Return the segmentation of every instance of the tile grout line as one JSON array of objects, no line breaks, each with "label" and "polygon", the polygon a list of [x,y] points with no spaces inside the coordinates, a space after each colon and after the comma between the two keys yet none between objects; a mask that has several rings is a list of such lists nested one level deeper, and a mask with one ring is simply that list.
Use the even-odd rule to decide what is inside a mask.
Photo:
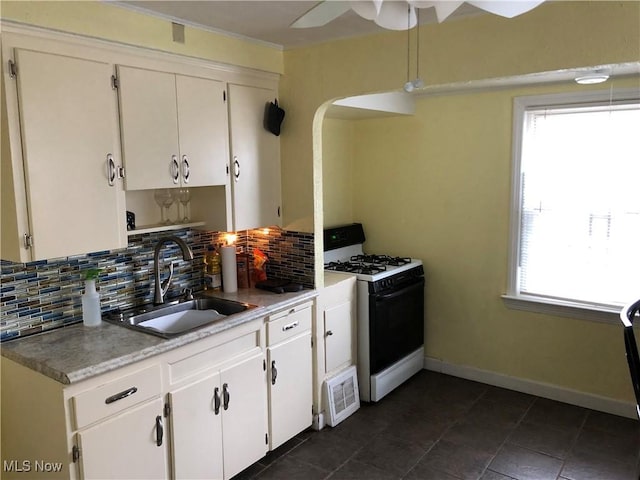
[{"label": "tile grout line", "polygon": [[[411,472],[422,459],[428,455],[443,438],[452,428],[459,424],[462,418],[477,405],[480,401],[486,394],[488,390],[488,387],[484,387],[484,391],[478,396],[464,413],[458,419],[453,422],[448,426],[425,452],[409,471],[403,476],[400,478],[404,478],[411,473]],[[461,478],[456,476],[445,472],[441,472],[456,478]],[[487,468],[486,466],[482,473],[483,475]]]},{"label": "tile grout line", "polygon": [[480,478],[488,471],[494,472],[501,475],[508,476],[500,472],[495,472],[494,470],[490,470],[490,466],[493,461],[497,456],[503,447],[507,444],[509,439],[513,434],[518,427],[522,424],[523,420],[529,412],[533,407],[537,400],[538,399],[534,397],[533,401],[531,401],[528,407],[525,411],[520,417],[511,431],[496,450],[482,472]]}]

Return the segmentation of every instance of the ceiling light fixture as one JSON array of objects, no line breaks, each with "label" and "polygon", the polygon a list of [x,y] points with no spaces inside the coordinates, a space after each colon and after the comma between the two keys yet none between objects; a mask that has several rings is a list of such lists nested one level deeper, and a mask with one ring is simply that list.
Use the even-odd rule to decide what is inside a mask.
[{"label": "ceiling light fixture", "polygon": [[582,85],[588,85],[602,83],[608,80],[610,76],[608,72],[604,70],[596,70],[588,73],[581,74],[575,78],[575,82]]}]

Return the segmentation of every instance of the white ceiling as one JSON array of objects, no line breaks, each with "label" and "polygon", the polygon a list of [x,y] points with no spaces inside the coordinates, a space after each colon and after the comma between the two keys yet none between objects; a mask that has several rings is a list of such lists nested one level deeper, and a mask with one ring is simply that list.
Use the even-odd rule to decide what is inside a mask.
[{"label": "white ceiling", "polygon": [[[154,15],[187,25],[234,34],[287,48],[292,48],[342,38],[369,34],[384,31],[373,22],[363,19],[351,10],[322,27],[299,29],[290,28],[288,26],[320,2],[316,0],[262,1],[237,0],[233,1],[201,0],[122,0],[109,3]],[[481,10],[465,3],[446,21],[455,17],[482,14]],[[420,24],[432,23],[436,21],[434,8],[420,9]]]}]

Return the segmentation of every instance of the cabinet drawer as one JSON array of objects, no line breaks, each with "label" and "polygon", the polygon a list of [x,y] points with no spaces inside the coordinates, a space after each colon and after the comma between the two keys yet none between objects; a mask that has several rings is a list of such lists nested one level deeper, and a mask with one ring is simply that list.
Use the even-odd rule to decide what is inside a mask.
[{"label": "cabinet drawer", "polygon": [[280,314],[269,317],[269,321],[267,324],[267,344],[270,346],[301,333],[311,329],[312,317],[311,308],[311,304],[310,303],[292,308]]},{"label": "cabinet drawer", "polygon": [[72,400],[74,409],[75,425],[78,429],[123,410],[129,407],[161,394],[161,374],[159,365],[154,365],[137,372],[116,379],[97,387],[74,396]]}]

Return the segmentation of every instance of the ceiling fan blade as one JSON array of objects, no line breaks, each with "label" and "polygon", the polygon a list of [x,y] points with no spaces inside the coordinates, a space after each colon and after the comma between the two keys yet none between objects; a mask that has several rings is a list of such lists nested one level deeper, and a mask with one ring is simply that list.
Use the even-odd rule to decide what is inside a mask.
[{"label": "ceiling fan blade", "polygon": [[447,2],[436,2],[435,7],[437,18],[438,23],[441,23],[447,19],[463,2],[461,1],[449,1]]},{"label": "ceiling fan blade", "polygon": [[383,0],[354,0],[350,1],[351,8],[359,15],[368,20],[373,20],[377,17],[380,12],[381,7]]},{"label": "ceiling fan blade", "polygon": [[386,29],[397,30],[405,30],[413,28],[417,23],[417,19],[414,7],[408,3],[393,1],[387,1],[382,4],[379,15],[375,19],[376,24]]},{"label": "ceiling fan blade", "polygon": [[289,26],[292,28],[306,28],[323,26],[348,11],[351,7],[350,3],[346,1],[328,1],[326,0],[319,3],[300,17]]},{"label": "ceiling fan blade", "polygon": [[444,21],[464,2],[462,1],[453,1],[445,0],[447,1],[437,0],[411,0],[408,2],[416,8],[427,8],[434,7],[435,9],[438,23],[442,23]]},{"label": "ceiling fan blade", "polygon": [[517,0],[511,1],[489,0],[469,0],[468,3],[476,7],[494,14],[508,18],[512,18],[527,12],[533,9],[545,1],[543,0]]}]

